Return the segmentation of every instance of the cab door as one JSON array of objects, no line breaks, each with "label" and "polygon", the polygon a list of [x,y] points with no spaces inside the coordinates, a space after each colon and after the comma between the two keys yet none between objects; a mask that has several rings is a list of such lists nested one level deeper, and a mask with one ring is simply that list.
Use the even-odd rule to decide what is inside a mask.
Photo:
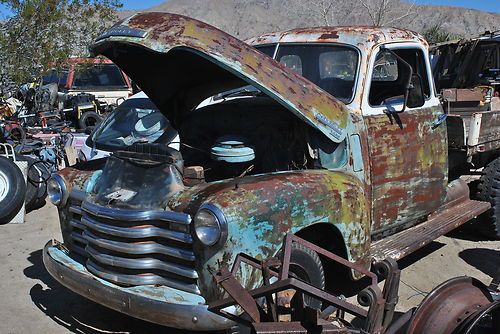
[{"label": "cab door", "polygon": [[[372,232],[378,235],[388,235],[426,219],[427,215],[436,210],[444,201],[447,182],[447,135],[441,106],[439,100],[436,96],[427,55],[427,50],[417,43],[399,43],[378,48],[369,64],[367,83],[368,90],[363,99],[363,113],[368,135],[371,170],[372,212]],[[405,62],[410,65],[414,75],[419,76],[424,96],[421,104],[403,108],[404,104],[405,70],[409,69]]]}]

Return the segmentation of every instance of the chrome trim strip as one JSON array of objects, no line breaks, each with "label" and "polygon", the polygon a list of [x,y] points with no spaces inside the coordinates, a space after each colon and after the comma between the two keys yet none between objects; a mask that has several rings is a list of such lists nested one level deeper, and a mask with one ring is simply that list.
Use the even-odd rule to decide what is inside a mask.
[{"label": "chrome trim strip", "polygon": [[127,227],[127,228],[108,225],[95,220],[85,214],[84,214],[81,220],[81,224],[93,230],[103,233],[115,236],[127,238],[137,238],[156,237],[160,237],[189,244],[192,244],[192,239],[190,235],[185,233],[168,230],[155,227]]},{"label": "chrome trim strip", "polygon": [[174,266],[154,258],[149,258],[131,259],[119,257],[101,253],[93,248],[89,244],[85,249],[89,255],[97,261],[97,262],[111,266],[130,269],[156,269],[168,272],[177,275],[193,279],[197,279],[198,277],[196,270],[184,266],[178,265]]},{"label": "chrome trim strip", "polygon": [[92,273],[106,280],[120,284],[125,285],[163,285],[193,293],[200,294],[200,291],[197,285],[193,284],[183,284],[171,279],[166,278],[151,274],[149,275],[135,275],[121,274],[108,271],[103,268],[99,266],[89,259],[86,264],[87,264],[87,269]]},{"label": "chrome trim strip", "polygon": [[100,41],[109,37],[125,37],[144,38],[146,37],[148,33],[146,30],[135,28],[130,28],[129,26],[123,25],[118,25],[113,27],[112,27],[104,33],[96,38],[95,42],[96,42]]},{"label": "chrome trim strip", "polygon": [[187,225],[191,224],[191,218],[189,215],[182,213],[170,211],[143,211],[119,209],[108,208],[85,201],[82,204],[82,209],[87,212],[95,216],[115,220],[132,221],[155,220],[167,221]]},{"label": "chrome trim strip", "polygon": [[194,261],[195,257],[193,252],[182,250],[152,242],[150,243],[127,243],[109,240],[99,237],[87,230],[85,230],[82,235],[87,241],[102,248],[127,254],[143,255],[155,253],[167,255],[183,260],[190,261]]}]

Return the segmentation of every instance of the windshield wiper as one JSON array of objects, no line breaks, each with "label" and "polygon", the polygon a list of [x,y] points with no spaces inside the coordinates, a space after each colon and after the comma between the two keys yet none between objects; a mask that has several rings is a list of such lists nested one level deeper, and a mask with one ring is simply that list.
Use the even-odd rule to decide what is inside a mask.
[{"label": "windshield wiper", "polygon": [[253,86],[249,85],[250,86],[246,86],[235,89],[220,93],[214,96],[214,101],[240,96],[258,96],[264,93],[261,92],[261,91]]}]

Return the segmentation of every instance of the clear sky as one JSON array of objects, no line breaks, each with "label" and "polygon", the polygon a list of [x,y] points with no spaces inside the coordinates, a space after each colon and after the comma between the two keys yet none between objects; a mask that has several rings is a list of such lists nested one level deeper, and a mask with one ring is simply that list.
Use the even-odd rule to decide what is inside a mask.
[{"label": "clear sky", "polygon": [[[415,0],[416,3],[421,4],[439,5],[456,6],[477,9],[490,12],[500,13],[500,0]],[[166,0],[121,0],[124,5],[123,9],[143,9],[151,7],[159,4],[164,2]],[[5,16],[8,12],[7,13],[4,6],[0,4],[0,18]],[[411,0],[405,0],[403,1],[411,2]]]},{"label": "clear sky", "polygon": [[152,7],[162,3],[166,1],[164,0],[122,0],[124,10],[125,9],[143,9]]},{"label": "clear sky", "polygon": [[[478,9],[484,11],[491,12],[500,13],[500,0],[414,0],[417,4],[440,5],[453,6],[469,8]],[[406,2],[412,2],[407,0],[406,0]]]}]

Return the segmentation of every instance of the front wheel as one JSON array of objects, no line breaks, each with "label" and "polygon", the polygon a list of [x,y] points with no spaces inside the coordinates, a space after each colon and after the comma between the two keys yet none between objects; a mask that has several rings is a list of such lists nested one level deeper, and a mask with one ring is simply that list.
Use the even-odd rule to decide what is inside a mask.
[{"label": "front wheel", "polygon": [[[322,263],[317,253],[297,243],[292,243],[292,247],[290,261],[289,276],[307,283],[322,290],[325,290],[325,276]],[[321,309],[321,301],[310,296],[304,295],[304,304],[312,308]],[[277,297],[281,299],[278,303],[282,305],[288,305],[294,295],[292,291],[285,291]]]},{"label": "front wheel", "polygon": [[[325,289],[325,275],[321,261],[317,253],[297,243],[292,243],[289,272],[289,277],[295,278],[323,290]],[[278,293],[277,305],[289,308],[291,307],[291,301],[296,292],[291,289]],[[254,332],[248,327],[239,323],[225,333],[232,334],[236,333],[245,334],[250,334]],[[304,294],[303,298],[304,304],[312,308],[321,309],[322,302]],[[289,314],[280,316],[279,321],[290,321],[292,320]],[[250,317],[245,314],[243,318],[250,321]],[[260,301],[262,302],[261,307],[264,303],[263,299]],[[274,282],[272,278],[270,282]]]}]

